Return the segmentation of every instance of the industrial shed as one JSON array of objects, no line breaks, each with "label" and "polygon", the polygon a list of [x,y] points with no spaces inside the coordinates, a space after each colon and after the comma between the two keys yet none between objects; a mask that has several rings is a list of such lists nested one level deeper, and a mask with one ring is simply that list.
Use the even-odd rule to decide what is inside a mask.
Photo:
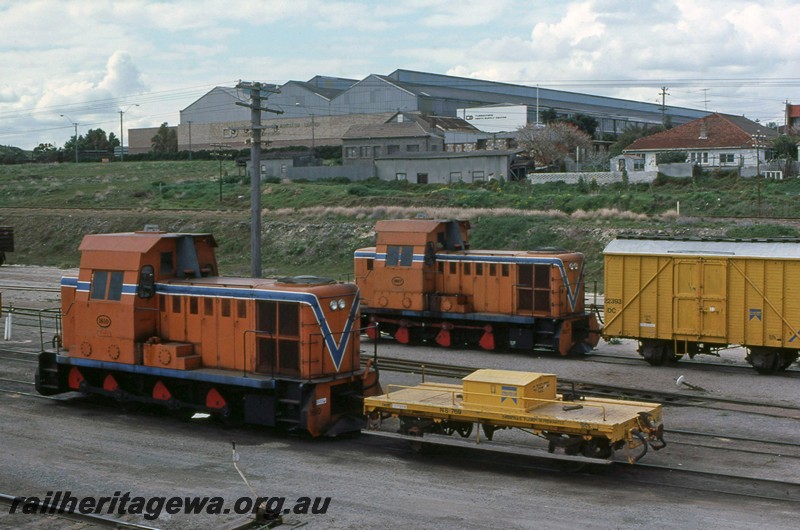
[{"label": "industrial shed", "polygon": [[490,151],[427,153],[404,153],[396,155],[388,155],[374,160],[377,177],[383,180],[405,180],[409,182],[422,184],[431,183],[447,184],[460,181],[468,183],[498,179],[516,178],[512,173],[512,164],[518,151],[505,150],[501,151]]}]

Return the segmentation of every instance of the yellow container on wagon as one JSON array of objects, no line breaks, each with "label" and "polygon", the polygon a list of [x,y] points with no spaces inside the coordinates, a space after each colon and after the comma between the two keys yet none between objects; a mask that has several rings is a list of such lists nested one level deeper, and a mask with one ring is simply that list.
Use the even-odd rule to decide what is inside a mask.
[{"label": "yellow container on wagon", "polygon": [[463,404],[471,406],[486,406],[525,411],[548,402],[543,400],[556,400],[556,375],[530,372],[514,372],[502,370],[480,369],[463,378]]},{"label": "yellow container on wagon", "polygon": [[721,240],[639,238],[617,238],[604,249],[604,338],[637,338],[640,343],[639,352],[650,364],[659,365],[687,354],[712,354],[731,345],[742,345],[748,349],[748,360],[760,373],[771,373],[786,368],[797,360],[800,347],[800,239]]}]

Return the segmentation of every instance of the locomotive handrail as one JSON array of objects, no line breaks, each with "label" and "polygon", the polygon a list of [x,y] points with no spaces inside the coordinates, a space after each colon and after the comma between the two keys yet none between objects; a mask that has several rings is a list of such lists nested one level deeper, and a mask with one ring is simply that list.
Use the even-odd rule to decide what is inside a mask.
[{"label": "locomotive handrail", "polygon": [[[275,338],[271,331],[263,330],[244,330],[243,335],[243,377],[247,379],[247,337],[248,333],[267,335],[271,338]],[[275,373],[275,363],[273,363],[271,375],[274,379]]]}]

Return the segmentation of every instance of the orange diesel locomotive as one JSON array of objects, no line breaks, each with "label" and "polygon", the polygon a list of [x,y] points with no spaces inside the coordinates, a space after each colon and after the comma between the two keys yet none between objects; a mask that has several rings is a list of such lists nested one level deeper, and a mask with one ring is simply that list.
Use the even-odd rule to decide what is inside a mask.
[{"label": "orange diesel locomotive", "polygon": [[[476,344],[489,351],[504,346],[521,349],[547,349],[563,355],[586,353],[596,346],[599,339],[599,330],[595,316],[584,309],[584,257],[581,253],[553,250],[515,251],[487,250],[469,250],[468,221],[418,220],[378,220],[376,246],[355,251],[355,278],[362,295],[361,308],[363,324],[378,324],[378,330],[390,332],[400,344],[432,339],[444,348],[459,343]],[[370,338],[377,338],[378,333],[373,326],[367,329]]]},{"label": "orange diesel locomotive", "polygon": [[218,277],[214,238],[208,234],[183,234],[146,231],[133,233],[89,235],[82,240],[79,278],[62,278],[63,348],[41,353],[36,379],[37,391],[46,395],[75,391],[109,396],[119,400],[159,404],[172,408],[207,412],[243,422],[305,431],[315,436],[359,430],[362,395],[380,393],[375,370],[361,368],[359,345],[359,293],[356,285],[303,276],[275,280]]}]

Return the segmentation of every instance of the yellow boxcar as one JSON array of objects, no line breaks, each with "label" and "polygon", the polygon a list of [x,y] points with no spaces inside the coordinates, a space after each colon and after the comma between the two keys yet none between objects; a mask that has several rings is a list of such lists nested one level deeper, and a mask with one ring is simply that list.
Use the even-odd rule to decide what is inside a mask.
[{"label": "yellow boxcar", "polygon": [[800,346],[800,239],[728,240],[618,238],[607,245],[604,251],[605,322],[603,333],[605,338],[631,338],[640,340],[639,352],[651,365],[661,365],[687,354],[691,357],[700,353],[712,354],[731,345],[742,345],[748,349],[747,360],[760,373],[770,374],[787,367],[797,360]]}]

